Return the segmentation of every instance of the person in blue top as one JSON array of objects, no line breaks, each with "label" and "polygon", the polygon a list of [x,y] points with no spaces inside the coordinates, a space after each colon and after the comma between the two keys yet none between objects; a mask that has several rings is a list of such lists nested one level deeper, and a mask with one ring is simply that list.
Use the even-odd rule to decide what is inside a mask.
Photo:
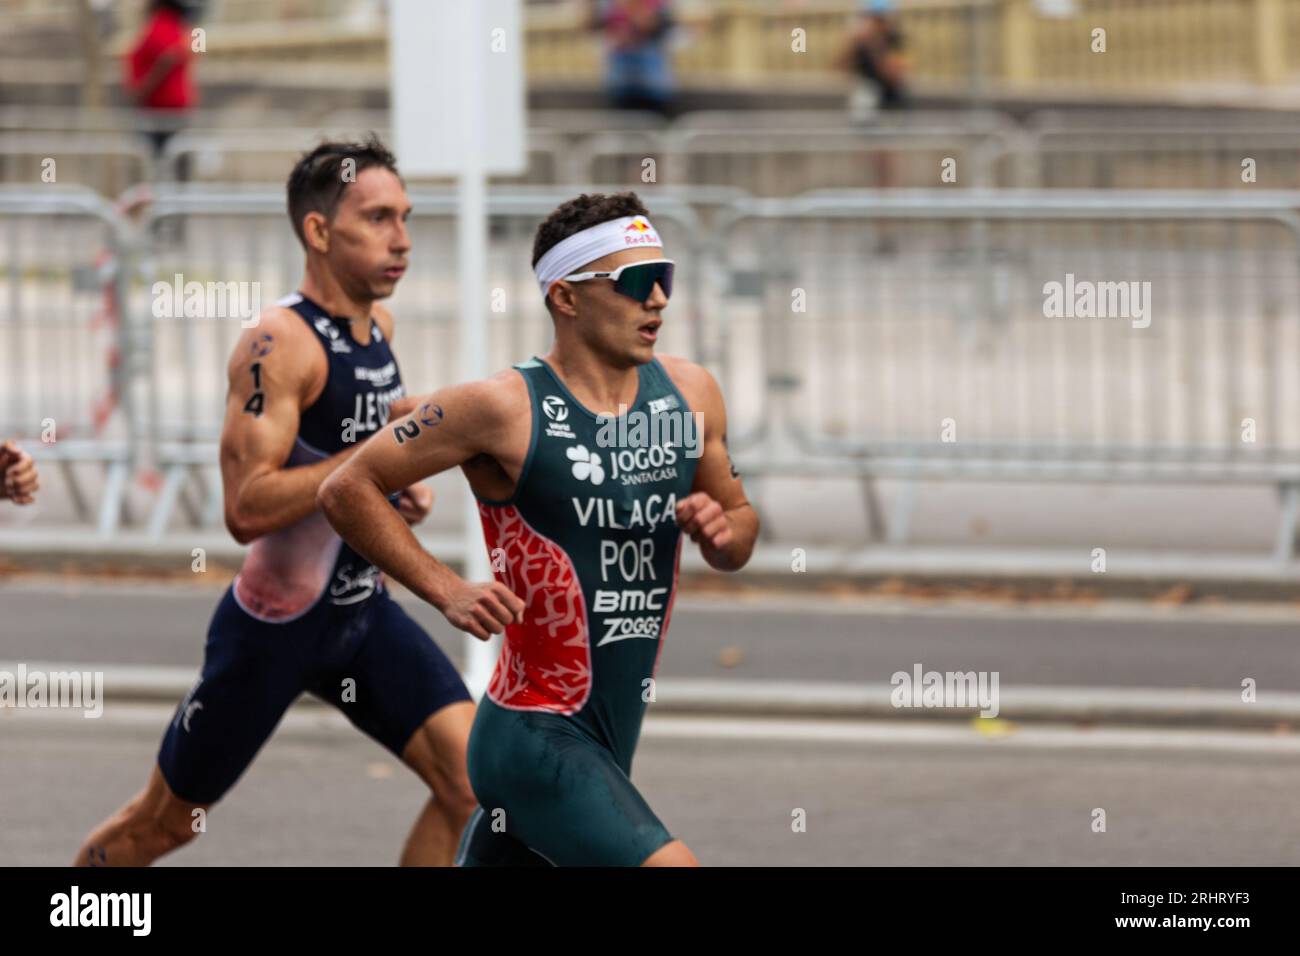
[{"label": "person in blue top", "polygon": [[669,0],[594,0],[589,17],[590,28],[603,32],[605,39],[606,89],[610,102],[615,108],[648,110],[667,115],[672,113],[675,85],[667,43],[674,23]]}]

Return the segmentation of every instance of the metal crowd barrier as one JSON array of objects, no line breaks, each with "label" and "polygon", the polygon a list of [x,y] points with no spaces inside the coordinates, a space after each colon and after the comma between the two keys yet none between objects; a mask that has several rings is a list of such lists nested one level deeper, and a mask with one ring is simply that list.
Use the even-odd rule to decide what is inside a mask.
[{"label": "metal crowd barrier", "polygon": [[[67,169],[62,181],[90,186],[105,196],[114,196],[128,187],[153,180],[178,181],[180,164],[186,164],[186,179],[218,183],[271,181],[328,132],[355,137],[373,131],[388,136],[391,117],[386,110],[339,110],[317,118],[278,111],[197,110],[182,118],[127,109],[40,108],[0,106],[0,182],[39,182],[41,160],[52,156]],[[590,162],[584,158],[584,142],[599,131],[662,131],[666,126],[662,116],[632,111],[538,110],[530,112],[529,169],[518,177],[494,177],[493,182],[542,185],[589,180]],[[148,134],[153,132],[174,133],[156,164]]]},{"label": "metal crowd barrier", "polygon": [[[1289,557],[1300,517],[1300,420],[1283,412],[1300,401],[1293,359],[1300,348],[1300,193],[993,191],[821,191],[787,199],[755,199],[707,190],[641,190],[682,269],[661,350],[692,356],[715,370],[728,396],[730,442],[740,466],[750,475],[828,475],[860,480],[870,501],[877,478],[999,480],[1251,482],[1276,485],[1285,498],[1276,551]],[[148,528],[161,535],[181,508],[195,525],[220,523],[215,447],[224,410],[226,359],[241,329],[234,315],[180,318],[157,304],[176,282],[245,283],[265,306],[297,287],[303,263],[277,187],[160,189],[141,221],[134,224],[86,192],[0,190],[0,221],[7,285],[0,302],[4,387],[0,418],[7,431],[35,438],[44,417],[59,421],[59,441],[40,454],[97,463],[112,474],[97,513],[101,531],[112,532],[131,469],[156,469],[161,478]],[[389,304],[398,318],[397,352],[412,393],[459,379],[453,190],[413,188],[412,265]],[[489,196],[490,226],[489,367],[501,368],[548,347],[551,329],[528,270],[535,223],[572,193],[571,189],[494,189]],[[1045,314],[1051,282],[1074,291],[1095,282],[1101,308],[1122,313],[1093,317]],[[911,497],[904,493],[887,532],[895,541],[906,538]],[[117,325],[101,317],[108,301]]]},{"label": "metal crowd barrier", "polygon": [[[391,126],[391,113],[387,110],[364,109],[302,110],[224,108],[197,108],[182,115],[118,107],[89,108],[52,105],[32,106],[0,105],[0,130],[78,133],[95,132],[135,133],[156,130],[202,129],[261,130],[272,133],[280,129],[312,125],[324,129],[379,129]],[[528,111],[529,127],[563,135],[579,136],[608,130],[665,129],[669,123],[658,113],[624,110],[584,110],[538,109]],[[794,122],[828,115],[802,112],[795,114],[770,113],[775,122]],[[726,117],[727,113],[694,113],[689,116]]]},{"label": "metal crowd barrier", "polygon": [[[182,162],[188,167],[184,178],[218,184],[234,182],[268,182],[278,172],[287,171],[300,156],[327,137],[354,139],[373,131],[391,143],[387,127],[301,127],[276,130],[273,135],[261,130],[184,129],[168,140],[159,163],[159,177],[166,182],[179,181]],[[528,168],[521,176],[493,176],[493,183],[556,183],[564,178],[567,150],[564,138],[545,130],[532,130],[528,138]]]},{"label": "metal crowd barrier", "polygon": [[[1212,123],[1193,116],[1184,124],[1165,119],[1144,124],[1146,112],[1121,110],[1110,113],[1036,114],[1021,127],[996,114],[931,111],[891,115],[858,127],[837,111],[719,113],[707,111],[689,114],[670,124],[644,114],[539,112],[530,116],[529,166],[521,176],[493,178],[496,185],[582,185],[597,182],[715,185],[765,196],[793,196],[815,188],[956,188],[981,187],[1076,189],[1300,189],[1300,123],[1290,120]],[[143,133],[112,124],[131,122],[130,114],[62,111],[36,121],[40,131],[0,131],[0,181],[36,182],[44,158],[58,160],[63,182],[82,182],[109,196],[142,181],[270,182],[327,132],[354,137],[371,129],[386,135],[388,116],[378,111],[341,111],[314,125],[232,127],[220,115],[197,118],[170,138],[157,162]],[[0,130],[6,130],[28,114],[0,109]],[[167,129],[174,121],[141,118],[141,129]],[[1242,179],[1244,159],[1254,160],[1253,182]],[[953,160],[952,179],[942,178],[946,160]]]},{"label": "metal crowd barrier", "polygon": [[[271,132],[282,127],[300,126],[318,118],[299,111],[293,112],[273,109],[197,108],[180,115],[164,111],[152,111],[123,107],[88,108],[79,106],[44,105],[40,106],[0,105],[0,130],[8,132],[113,133],[139,134],[154,131],[174,131],[188,127],[219,129],[261,129]],[[329,113],[319,118],[325,127],[367,127],[370,123],[388,125],[388,112],[348,110]]]},{"label": "metal crowd barrier", "polygon": [[[1282,488],[1285,508],[1276,543],[1279,556],[1291,554],[1300,499],[1300,421],[1283,411],[1300,398],[1292,357],[1300,346],[1300,196],[1294,192],[1235,195],[978,191],[898,194],[823,192],[785,200],[741,200],[715,225],[722,275],[729,276],[713,350],[729,399],[733,448],[750,473],[858,475],[868,496],[873,478],[930,479],[1265,482]],[[1095,288],[1111,317],[1047,317],[1049,282],[1083,311],[1085,284],[1136,282],[1146,305],[1113,287]],[[912,497],[902,494],[889,532],[898,541],[906,536]]]},{"label": "metal crowd barrier", "polygon": [[[1119,108],[1111,109],[1041,110],[1031,114],[1017,131],[1011,150],[995,158],[997,182],[1028,188],[1291,189],[1300,185],[1300,115],[1276,110]],[[1242,180],[1242,159],[1256,160],[1256,181],[1249,183]]]},{"label": "metal crowd barrier", "polygon": [[[86,190],[50,184],[19,189],[0,186],[0,261],[5,275],[0,310],[0,436],[20,439],[33,457],[56,466],[63,475],[79,520],[95,523],[101,535],[110,535],[118,527],[140,433],[125,380],[129,372],[129,340],[122,296],[129,245],[124,221],[100,196]],[[78,466],[93,466],[103,474],[86,484]]]},{"label": "metal crowd barrier", "polygon": [[958,185],[991,185],[985,174],[996,156],[1010,148],[1015,126],[1005,117],[989,112],[928,111],[882,115],[869,125],[854,125],[843,110],[761,111],[700,111],[686,114],[664,129],[604,129],[573,145],[573,181],[641,181],[646,158],[656,159],[656,182],[730,185],[756,195],[791,195],[822,186],[845,188],[934,186],[939,180],[941,161],[949,156],[959,163]]},{"label": "metal crowd barrier", "polygon": [[762,128],[692,129],[664,134],[642,132],[597,134],[585,142],[574,165],[583,172],[577,181],[639,181],[646,158],[655,159],[657,183],[734,184],[755,195],[793,195],[818,187],[857,188],[914,188],[939,184],[944,160],[951,158],[955,163],[955,186],[993,185],[988,179],[991,158],[1008,150],[999,133],[966,132],[937,128],[851,128],[846,125],[840,128],[771,130]]},{"label": "metal crowd barrier", "polygon": [[1103,107],[1041,108],[1029,113],[1018,126],[1025,129],[1047,131],[1102,130],[1140,132],[1153,129],[1178,128],[1230,131],[1237,128],[1270,128],[1295,131],[1300,128],[1300,115],[1286,109],[1270,108],[1262,105],[1256,108],[1236,106],[1217,107],[1155,106],[1116,106]]},{"label": "metal crowd barrier", "polygon": [[[1247,190],[1300,188],[1300,128],[1290,131],[1260,127],[1217,129],[1167,127],[1136,131],[1109,129],[1045,129],[1019,134],[1015,143],[993,159],[996,180],[1029,188],[1122,189],[1230,189]],[[1244,163],[1253,160],[1248,179]]]},{"label": "metal crowd barrier", "polygon": [[88,186],[104,197],[116,196],[133,185],[150,180],[153,176],[153,158],[150,146],[144,137],[132,134],[45,132],[25,133],[1,132],[0,137],[0,184],[30,184],[34,186],[69,184]]}]

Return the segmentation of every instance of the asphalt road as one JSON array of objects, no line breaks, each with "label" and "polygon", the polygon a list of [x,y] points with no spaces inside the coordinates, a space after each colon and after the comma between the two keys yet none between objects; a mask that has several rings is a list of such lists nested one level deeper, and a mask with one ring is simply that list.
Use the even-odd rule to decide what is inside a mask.
[{"label": "asphalt road", "polygon": [[[922,664],[925,669],[999,671],[1003,685],[1240,689],[1242,678],[1255,677],[1260,689],[1300,691],[1300,654],[1296,654],[1298,608],[1283,604],[1263,607],[1161,607],[1147,604],[1108,602],[1097,605],[954,604],[805,597],[685,597],[678,598],[660,665],[661,676],[746,680],[802,680],[886,684],[894,672]],[[208,620],[221,592],[209,587],[83,581],[39,582],[12,578],[0,582],[0,661],[39,661],[199,668]],[[399,598],[456,662],[462,657],[464,642],[435,610],[407,596]]]},{"label": "asphalt road", "polygon": [[[632,777],[669,828],[710,865],[1295,865],[1300,862],[1300,822],[1293,797],[1300,785],[1300,746],[1290,736],[1025,728],[994,738],[967,727],[919,728],[882,724],[697,720],[650,717]],[[207,834],[162,862],[177,865],[385,865],[393,863],[425,793],[415,776],[333,714],[289,716],[232,794],[209,815]],[[22,711],[1,715],[0,865],[59,865],[69,862],[85,833],[143,783],[169,710],[143,706],[92,722],[67,713]],[[1091,829],[1097,808],[1105,810],[1106,832]],[[791,827],[797,810],[805,811],[805,833]]]},{"label": "asphalt road", "polygon": [[[633,778],[666,824],[709,865],[1300,865],[1300,819],[1293,797],[1300,785],[1300,739],[1284,733],[987,725],[677,717],[650,713],[638,753]],[[1256,676],[1263,688],[1300,689],[1291,606],[1162,607],[1118,602],[1025,606],[793,597],[729,598],[686,596],[677,605],[660,672],[670,676],[878,683],[919,661],[928,669],[1000,669],[1003,681],[1065,686],[1238,687],[1241,675]],[[207,835],[164,862],[181,865],[382,865],[394,862],[423,797],[422,785],[402,765],[330,710],[292,711],[238,786],[211,816]],[[135,792],[147,775],[171,708],[120,702],[97,721],[68,710],[0,710],[0,865],[62,864],[94,824]],[[205,623],[219,592],[210,587],[68,580],[7,580],[0,588],[0,661],[199,666]],[[430,609],[406,602],[454,658],[463,644]],[[1106,811],[1106,833],[1091,829],[1096,808]],[[806,832],[791,829],[798,809],[806,812]]]}]

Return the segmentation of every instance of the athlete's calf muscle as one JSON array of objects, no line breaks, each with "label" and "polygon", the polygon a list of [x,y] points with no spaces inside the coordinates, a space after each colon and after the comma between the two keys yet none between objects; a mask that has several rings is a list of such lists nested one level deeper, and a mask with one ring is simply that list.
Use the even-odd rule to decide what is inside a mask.
[{"label": "athlete's calf muscle", "polygon": [[201,829],[195,825],[199,810],[206,812],[206,806],[182,801],[171,790],[156,764],[145,788],[93,831],[79,849],[73,865],[80,866],[113,867],[149,865],[162,856],[192,841]]}]

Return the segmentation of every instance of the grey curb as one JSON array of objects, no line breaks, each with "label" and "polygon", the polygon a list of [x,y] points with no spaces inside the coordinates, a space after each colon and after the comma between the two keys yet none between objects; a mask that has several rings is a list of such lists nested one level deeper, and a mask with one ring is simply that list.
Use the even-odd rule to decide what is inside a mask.
[{"label": "grey curb", "polygon": [[[1266,692],[1254,703],[1243,703],[1239,692],[1186,689],[1019,686],[1000,689],[998,719],[1011,722],[1086,723],[1155,726],[1276,729],[1281,725],[1300,727],[1300,693]],[[972,721],[980,718],[978,708],[896,708],[890,700],[894,688],[887,684],[857,685],[840,682],[810,682],[671,678],[658,681],[651,709],[656,714],[840,719]],[[25,662],[27,672],[103,672],[106,702],[175,704],[187,693],[198,675],[188,668]],[[309,709],[326,706],[306,694],[294,706]],[[15,673],[18,663],[0,661],[0,672]]]}]

